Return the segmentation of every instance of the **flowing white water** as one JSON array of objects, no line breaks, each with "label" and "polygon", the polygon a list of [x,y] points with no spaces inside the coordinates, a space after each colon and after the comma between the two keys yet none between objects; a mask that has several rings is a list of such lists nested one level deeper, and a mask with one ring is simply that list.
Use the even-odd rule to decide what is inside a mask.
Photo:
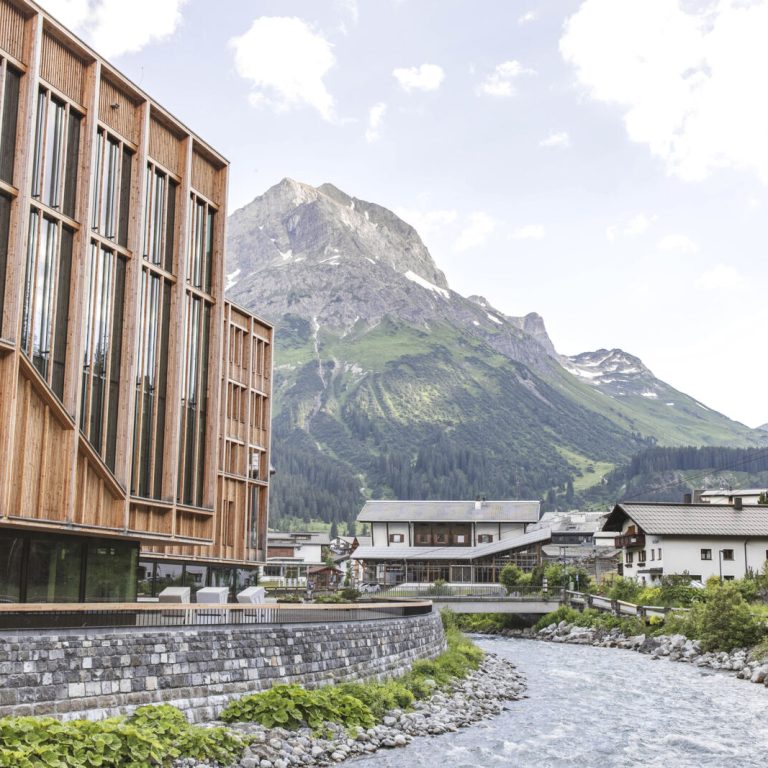
[{"label": "flowing white water", "polygon": [[495,718],[456,733],[417,739],[405,749],[383,751],[354,763],[366,768],[466,768],[504,766],[519,768],[763,768],[768,767],[768,689],[725,675],[683,664],[660,661],[630,651],[497,638],[477,640],[482,647],[514,662],[527,678],[529,698],[509,704],[509,709]]}]

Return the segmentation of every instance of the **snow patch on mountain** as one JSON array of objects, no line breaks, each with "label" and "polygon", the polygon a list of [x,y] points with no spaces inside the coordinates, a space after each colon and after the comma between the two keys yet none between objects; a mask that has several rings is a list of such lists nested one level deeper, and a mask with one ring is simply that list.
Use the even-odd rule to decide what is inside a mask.
[{"label": "snow patch on mountain", "polygon": [[450,299],[450,292],[446,289],[440,287],[418,275],[409,269],[403,274],[407,279],[417,284],[426,289],[442,295],[446,299]]}]

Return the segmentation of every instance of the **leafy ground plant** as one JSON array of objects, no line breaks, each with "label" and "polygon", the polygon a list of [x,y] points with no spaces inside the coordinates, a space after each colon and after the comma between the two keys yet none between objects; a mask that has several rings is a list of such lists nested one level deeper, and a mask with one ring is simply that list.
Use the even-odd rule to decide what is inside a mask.
[{"label": "leafy ground plant", "polygon": [[348,728],[356,726],[371,727],[375,721],[370,709],[360,700],[350,695],[338,692],[331,686],[310,690],[294,684],[275,686],[269,690],[243,697],[230,703],[218,717],[225,722],[257,722],[268,728],[275,727],[294,729],[306,725],[317,732],[327,722],[342,724]]},{"label": "leafy ground plant", "polygon": [[61,722],[52,718],[24,717],[0,719],[0,768],[142,768],[166,767],[179,756],[218,762],[222,765],[230,765],[238,760],[249,740],[222,728],[207,729],[190,725],[180,710],[168,705],[140,707],[132,716],[125,718],[111,718],[96,722],[86,721]]}]

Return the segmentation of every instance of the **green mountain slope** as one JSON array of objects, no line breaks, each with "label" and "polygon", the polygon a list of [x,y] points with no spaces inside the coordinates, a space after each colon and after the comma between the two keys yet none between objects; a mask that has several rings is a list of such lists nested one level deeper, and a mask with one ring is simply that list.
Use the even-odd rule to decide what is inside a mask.
[{"label": "green mountain slope", "polygon": [[638,360],[616,349],[567,358],[557,355],[539,316],[507,317],[479,297],[466,298],[452,291],[415,231],[385,208],[351,197],[327,184],[317,189],[287,179],[230,217],[228,265],[231,298],[276,323],[273,456],[277,472],[273,484],[271,515],[274,522],[291,518],[352,521],[366,497],[454,498],[493,497],[544,498],[550,505],[571,504],[636,452],[655,443],[755,445],[763,435],[710,410],[655,378]]}]

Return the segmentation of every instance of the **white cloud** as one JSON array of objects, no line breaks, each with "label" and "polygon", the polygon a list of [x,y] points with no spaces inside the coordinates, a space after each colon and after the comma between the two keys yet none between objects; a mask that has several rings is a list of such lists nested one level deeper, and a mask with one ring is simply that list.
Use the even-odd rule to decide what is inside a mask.
[{"label": "white cloud", "polygon": [[733,0],[711,0],[706,3],[682,3],[676,0],[586,0],[567,22],[559,47],[564,58],[574,66],[577,78],[595,100],[618,105],[623,111],[626,130],[630,140],[648,145],[651,152],[664,160],[670,173],[687,180],[701,180],[717,168],[751,169],[768,184],[768,103],[762,96],[768,63],[768,3]]},{"label": "white cloud", "polygon": [[417,67],[405,68],[396,68],[392,73],[402,88],[408,92],[415,90],[430,91],[437,90],[440,86],[445,76],[444,70],[438,65],[425,63]]},{"label": "white cloud", "polygon": [[412,209],[398,208],[394,211],[400,218],[413,226],[421,237],[424,238],[434,233],[441,231],[446,226],[456,221],[458,213],[454,210],[440,210],[419,211]]},{"label": "white cloud", "polygon": [[330,121],[334,119],[334,100],[322,80],[335,63],[331,44],[297,17],[258,17],[243,35],[230,39],[230,46],[235,50],[235,68],[240,76],[252,83],[251,104],[266,104],[278,110],[284,110],[306,104],[317,110],[324,119]]},{"label": "white cloud", "polygon": [[188,0],[133,0],[129,2],[122,0],[42,0],[42,6],[58,20],[81,36],[99,53],[108,58],[139,51],[149,44],[166,39],[174,33],[182,20],[181,10]]},{"label": "white cloud", "polygon": [[542,225],[534,224],[530,224],[518,228],[513,231],[511,236],[513,239],[522,240],[530,239],[535,240],[540,240],[544,238],[546,233],[545,229]]},{"label": "white cloud", "polygon": [[622,223],[618,225],[612,225],[606,229],[606,238],[610,241],[614,241],[621,235],[629,237],[644,235],[657,219],[656,215],[649,216],[643,213],[639,213],[632,216]]},{"label": "white cloud", "polygon": [[485,94],[498,97],[507,97],[512,96],[515,92],[515,80],[522,75],[531,74],[535,74],[534,70],[523,67],[517,60],[507,60],[497,65],[491,73],[486,76],[479,86],[479,91]]},{"label": "white cloud", "polygon": [[469,222],[460,233],[455,245],[455,249],[459,251],[471,249],[485,244],[495,228],[495,221],[487,214],[483,212],[474,212],[469,217]]},{"label": "white cloud", "polygon": [[379,132],[388,106],[384,102],[380,102],[369,108],[368,127],[365,134],[366,141],[370,143],[377,141],[380,135]]},{"label": "white cloud", "polygon": [[723,264],[719,264],[702,273],[696,280],[694,284],[697,289],[706,292],[718,292],[742,290],[746,288],[747,283],[744,277],[733,267]]},{"label": "white cloud", "polygon": [[553,132],[539,142],[539,146],[544,147],[567,148],[571,145],[569,133],[563,131],[561,132]]},{"label": "white cloud", "polygon": [[678,234],[672,234],[662,237],[657,243],[657,248],[662,251],[666,252],[684,254],[693,254],[698,252],[699,248],[697,244],[686,235]]},{"label": "white cloud", "polygon": [[533,21],[537,18],[537,14],[534,10],[530,10],[518,17],[517,23],[522,26]]}]

